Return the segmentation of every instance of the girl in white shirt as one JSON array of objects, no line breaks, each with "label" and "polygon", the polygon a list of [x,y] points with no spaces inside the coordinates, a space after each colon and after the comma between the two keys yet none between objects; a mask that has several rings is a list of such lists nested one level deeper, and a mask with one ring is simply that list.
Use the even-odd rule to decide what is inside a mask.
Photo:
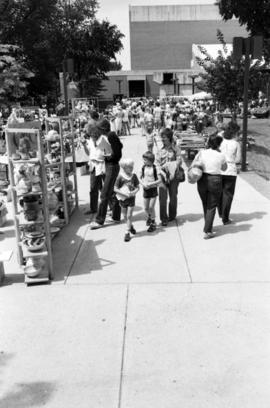
[{"label": "girl in white shirt", "polygon": [[239,125],[229,122],[224,131],[223,137],[224,137],[220,147],[221,152],[225,155],[227,163],[227,169],[224,171],[222,171],[222,193],[218,207],[218,211],[224,225],[229,225],[232,221],[229,216],[234,195],[236,183],[237,173],[237,164],[239,164],[241,160],[241,150],[239,142],[235,141],[235,136],[237,136],[239,129]]}]

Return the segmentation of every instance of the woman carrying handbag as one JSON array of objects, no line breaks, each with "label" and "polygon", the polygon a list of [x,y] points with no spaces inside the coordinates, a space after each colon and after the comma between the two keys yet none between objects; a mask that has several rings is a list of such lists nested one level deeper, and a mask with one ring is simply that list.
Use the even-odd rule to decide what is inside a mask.
[{"label": "woman carrying handbag", "polygon": [[197,189],[202,202],[204,217],[204,239],[214,238],[214,234],[212,229],[216,210],[219,204],[222,192],[222,171],[226,170],[227,166],[225,155],[219,151],[223,138],[216,133],[209,137],[206,149],[201,150],[196,156],[192,165],[199,166],[202,170],[202,175],[197,182]]}]

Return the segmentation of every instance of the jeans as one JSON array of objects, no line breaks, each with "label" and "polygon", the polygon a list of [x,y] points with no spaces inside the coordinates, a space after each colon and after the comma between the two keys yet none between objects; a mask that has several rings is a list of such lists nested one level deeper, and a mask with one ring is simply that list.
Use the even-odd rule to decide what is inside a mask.
[{"label": "jeans", "polygon": [[[177,200],[178,188],[179,182],[176,180],[171,180],[168,186],[166,186],[163,182],[159,187],[159,200],[160,218],[161,222],[167,222],[168,218],[172,220],[176,218],[177,210]],[[167,205],[168,195],[169,197],[169,201],[168,212],[167,209]]]},{"label": "jeans", "polygon": [[90,173],[90,212],[92,213],[96,213],[98,209],[98,203],[99,191],[101,191],[103,184],[104,175],[100,175],[96,176],[95,169]]},{"label": "jeans", "polygon": [[100,196],[100,201],[96,218],[96,222],[100,224],[104,224],[107,212],[108,205],[110,201],[112,212],[112,218],[117,221],[119,221],[121,216],[121,209],[118,201],[113,193],[114,189],[114,185],[120,169],[119,164],[106,163],[105,176],[103,180],[103,185]]},{"label": "jeans", "polygon": [[213,224],[214,219],[216,210],[219,204],[222,191],[222,175],[214,175],[203,173],[202,178],[198,181],[197,186],[200,197],[202,202],[205,222],[204,227],[204,233],[212,232]]},{"label": "jeans", "polygon": [[228,175],[222,175],[222,194],[219,203],[218,210],[219,214],[222,219],[223,223],[225,223],[229,221],[229,217],[233,198],[234,196],[236,181],[236,176]]}]

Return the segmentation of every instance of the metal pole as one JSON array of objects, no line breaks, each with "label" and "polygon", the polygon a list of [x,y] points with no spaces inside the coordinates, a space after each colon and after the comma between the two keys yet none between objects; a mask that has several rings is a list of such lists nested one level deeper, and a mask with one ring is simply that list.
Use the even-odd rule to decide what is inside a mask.
[{"label": "metal pole", "polygon": [[65,111],[65,115],[68,115],[69,113],[68,98],[67,87],[67,83],[66,72],[67,74],[66,67],[66,59],[64,59],[63,64],[63,81],[64,93]]},{"label": "metal pole", "polygon": [[244,86],[243,107],[243,120],[242,141],[242,158],[241,169],[242,171],[246,171],[246,154],[247,136],[248,114],[248,95],[249,79],[250,57],[250,46],[251,42],[249,37],[244,39],[245,49],[245,61],[244,82]]}]

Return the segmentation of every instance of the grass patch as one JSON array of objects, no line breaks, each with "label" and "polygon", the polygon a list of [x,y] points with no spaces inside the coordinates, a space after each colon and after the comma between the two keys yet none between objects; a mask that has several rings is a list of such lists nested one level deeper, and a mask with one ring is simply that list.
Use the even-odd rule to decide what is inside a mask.
[{"label": "grass patch", "polygon": [[248,135],[252,136],[255,140],[255,144],[250,147],[247,151],[248,169],[252,170],[267,180],[270,180],[270,119],[248,119]]}]

